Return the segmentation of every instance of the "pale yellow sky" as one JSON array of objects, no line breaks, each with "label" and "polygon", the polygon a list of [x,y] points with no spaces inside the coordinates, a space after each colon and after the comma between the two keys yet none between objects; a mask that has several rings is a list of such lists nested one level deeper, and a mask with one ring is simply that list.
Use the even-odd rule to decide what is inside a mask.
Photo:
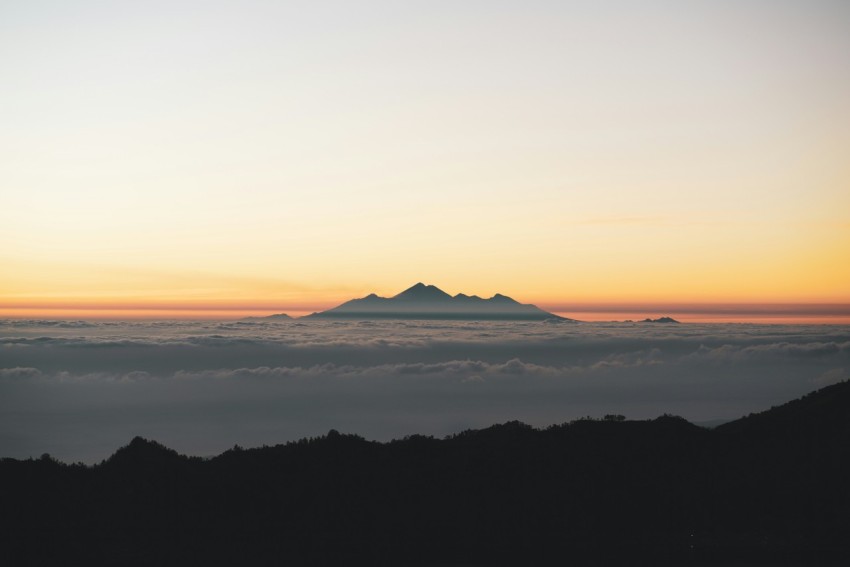
[{"label": "pale yellow sky", "polygon": [[366,293],[393,294],[420,280],[456,293],[505,293],[524,301],[556,305],[608,302],[850,302],[850,21],[850,4],[836,1],[752,2],[287,2],[1,2],[0,14],[0,316],[99,306],[254,310],[324,307]]}]

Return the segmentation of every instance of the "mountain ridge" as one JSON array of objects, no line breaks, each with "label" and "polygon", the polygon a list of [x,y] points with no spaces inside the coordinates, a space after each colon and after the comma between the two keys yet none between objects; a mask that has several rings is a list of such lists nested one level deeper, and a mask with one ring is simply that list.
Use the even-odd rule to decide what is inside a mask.
[{"label": "mountain ridge", "polygon": [[421,319],[476,320],[539,321],[550,319],[573,321],[541,309],[534,305],[521,303],[499,292],[486,299],[478,296],[461,293],[452,296],[436,286],[419,282],[391,297],[383,297],[373,293],[361,298],[352,299],[326,311],[313,313],[307,318],[354,319]]}]

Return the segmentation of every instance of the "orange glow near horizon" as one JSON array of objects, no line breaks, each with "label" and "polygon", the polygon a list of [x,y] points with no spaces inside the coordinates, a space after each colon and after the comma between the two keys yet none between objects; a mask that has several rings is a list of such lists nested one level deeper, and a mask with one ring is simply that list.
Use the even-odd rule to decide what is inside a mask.
[{"label": "orange glow near horizon", "polygon": [[[538,307],[564,317],[589,322],[639,320],[664,316],[672,317],[684,323],[749,323],[782,324],[850,324],[850,304],[818,303],[691,303],[637,302],[632,304],[618,303],[576,303],[571,305],[538,303]],[[216,303],[183,303],[177,302],[135,303],[55,300],[47,303],[0,304],[0,318],[19,319],[146,320],[159,319],[206,320],[231,320],[247,317],[261,317],[281,313],[297,318],[334,307],[343,301],[310,304],[262,302]]]},{"label": "orange glow near horizon", "polygon": [[0,174],[0,317],[211,317],[323,310],[372,292],[389,297],[422,280],[451,294],[501,294],[560,313],[591,313],[594,305],[617,304],[623,314],[645,306],[706,304],[850,304],[850,73],[850,4],[839,2],[760,4],[703,2],[685,9],[668,2],[625,3],[615,11],[592,3],[544,2],[529,10],[517,4],[397,3],[374,12],[353,3],[338,3],[330,20],[320,3],[195,3],[164,18],[157,7],[133,7],[133,18],[84,0],[45,19],[41,4],[20,2],[5,12],[0,64],[8,83],[0,110],[0,147],[5,152]]},{"label": "orange glow near horizon", "polygon": [[[283,313],[296,317],[331,308],[348,300],[374,293],[388,298],[399,293],[417,281],[414,277],[394,276],[399,283],[380,287],[369,284],[314,286],[279,279],[187,274],[176,271],[65,269],[62,275],[22,278],[23,269],[0,284],[0,318],[84,319],[234,319]],[[661,281],[648,276],[646,272],[634,272],[629,280],[622,278],[594,283],[590,275],[576,276],[569,285],[557,286],[553,282],[527,281],[520,273],[516,282],[497,276],[499,283],[480,290],[472,281],[446,273],[447,286],[439,280],[427,280],[452,295],[460,292],[488,297],[501,293],[565,317],[588,321],[607,321],[671,316],[685,322],[807,322],[850,323],[850,298],[839,293],[816,295],[814,300],[805,294],[786,292],[790,279],[784,280],[769,293],[732,293],[734,288],[696,278],[697,285],[689,287],[685,284],[695,279],[667,277]],[[821,278],[820,289],[829,292],[829,281],[842,282],[846,267],[834,269],[834,278]],[[747,280],[741,287],[753,287],[758,280]],[[818,289],[815,281],[808,290]],[[527,292],[516,291],[527,286]]]}]

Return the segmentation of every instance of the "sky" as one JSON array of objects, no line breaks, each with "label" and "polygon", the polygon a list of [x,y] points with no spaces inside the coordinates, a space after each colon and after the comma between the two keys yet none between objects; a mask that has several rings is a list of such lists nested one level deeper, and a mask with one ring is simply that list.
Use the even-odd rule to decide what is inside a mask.
[{"label": "sky", "polygon": [[390,296],[421,280],[453,293],[504,294],[561,313],[606,313],[672,305],[698,312],[716,304],[758,312],[757,303],[848,314],[850,289],[850,4],[843,1],[555,1],[169,2],[0,1],[0,317],[217,317],[282,312],[304,314],[373,292]]},{"label": "sky", "polygon": [[235,444],[250,447],[324,435],[331,428],[383,441],[414,433],[441,436],[518,419],[539,428],[586,417],[620,414],[630,419],[653,419],[668,412],[705,425],[763,411],[850,377],[850,325],[657,324],[536,322],[342,321],[130,321],[2,320],[0,325],[0,457],[26,458],[47,452],[65,462],[98,462],[137,435],[158,441],[183,453],[204,456],[219,454]]}]

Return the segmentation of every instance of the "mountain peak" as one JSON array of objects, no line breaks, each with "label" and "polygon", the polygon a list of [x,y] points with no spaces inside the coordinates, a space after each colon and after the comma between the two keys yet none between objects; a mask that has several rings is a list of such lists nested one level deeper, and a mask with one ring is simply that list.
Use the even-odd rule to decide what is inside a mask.
[{"label": "mountain peak", "polygon": [[413,300],[417,301],[422,300],[430,301],[435,300],[450,300],[451,296],[433,285],[428,285],[420,282],[395,296],[394,299]]},{"label": "mountain peak", "polygon": [[647,318],[641,321],[641,323],[680,323],[680,322],[670,317],[665,316],[661,317],[655,319]]},{"label": "mountain peak", "polygon": [[130,466],[134,467],[145,466],[145,467],[158,465],[171,460],[180,459],[180,455],[175,451],[164,446],[159,443],[137,436],[135,436],[128,445],[120,448],[107,460],[104,463],[110,466]]}]

